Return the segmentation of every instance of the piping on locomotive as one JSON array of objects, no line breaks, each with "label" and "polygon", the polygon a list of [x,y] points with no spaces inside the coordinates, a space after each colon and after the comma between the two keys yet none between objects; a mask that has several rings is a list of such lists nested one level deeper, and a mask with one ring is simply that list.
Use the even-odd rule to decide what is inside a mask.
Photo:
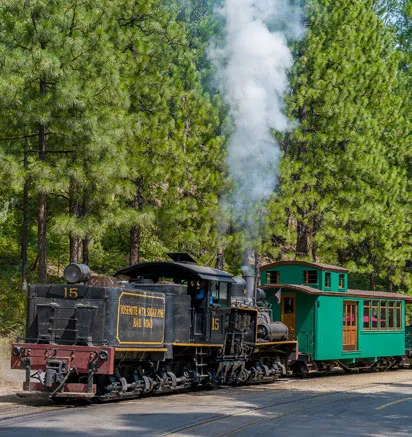
[{"label": "piping on locomotive", "polygon": [[284,323],[273,321],[270,307],[264,303],[264,293],[256,288],[254,273],[246,270],[243,278],[233,276],[223,271],[198,265],[188,254],[172,253],[172,262],[153,262],[138,264],[118,271],[115,276],[128,277],[127,281],[106,278],[101,284],[91,278],[88,266],[72,264],[65,269],[65,276],[68,283],[63,285],[33,285],[29,287],[26,339],[12,345],[11,367],[26,369],[26,378],[21,395],[37,392],[46,393],[52,398],[96,398],[103,400],[130,398],[149,393],[173,391],[209,384],[239,384],[251,382],[269,382],[289,373],[289,365],[297,359],[297,341],[288,339],[288,329]]}]

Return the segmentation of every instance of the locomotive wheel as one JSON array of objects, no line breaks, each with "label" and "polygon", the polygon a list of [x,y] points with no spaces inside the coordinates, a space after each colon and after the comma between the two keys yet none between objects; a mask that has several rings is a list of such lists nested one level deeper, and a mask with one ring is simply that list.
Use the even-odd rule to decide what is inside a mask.
[{"label": "locomotive wheel", "polygon": [[171,387],[174,388],[178,385],[177,384],[176,375],[172,372],[167,372],[168,379]]},{"label": "locomotive wheel", "polygon": [[248,380],[250,372],[249,372],[245,369],[243,369],[240,373],[238,377],[238,382],[242,384],[246,382]]},{"label": "locomotive wheel", "polygon": [[144,382],[145,386],[144,387],[144,393],[150,393],[153,389],[153,383],[152,379],[146,376],[143,376],[142,378]]}]

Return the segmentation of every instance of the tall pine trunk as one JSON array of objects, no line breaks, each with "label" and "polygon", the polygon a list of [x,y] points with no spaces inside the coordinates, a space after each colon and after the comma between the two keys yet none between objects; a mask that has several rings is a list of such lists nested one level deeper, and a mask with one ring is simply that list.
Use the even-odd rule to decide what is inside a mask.
[{"label": "tall pine trunk", "polygon": [[370,274],[370,286],[371,290],[376,290],[376,278],[375,271],[372,271]]},{"label": "tall pine trunk", "polygon": [[315,264],[317,261],[317,243],[314,241],[312,241],[311,252],[312,258],[312,260]]},{"label": "tall pine trunk", "polygon": [[73,235],[74,234],[70,234],[70,262],[73,263],[79,263],[81,258],[82,250],[81,238]]},{"label": "tall pine trunk", "polygon": [[[70,244],[69,251],[69,255],[70,263],[79,263],[81,259],[82,255],[82,245],[81,238],[70,231],[69,238]],[[77,196],[77,190],[78,188],[74,179],[71,179],[70,184],[69,205],[69,209],[70,215],[76,217],[74,218],[79,218],[80,209]]]},{"label": "tall pine trunk", "polygon": [[[131,265],[136,264],[140,262],[141,236],[141,227],[138,225],[133,225],[130,230],[130,246],[129,261]],[[132,207],[140,211],[141,211],[143,205],[143,201],[142,190],[144,181],[142,176],[135,181],[136,193],[132,203]]]},{"label": "tall pine trunk", "polygon": [[[297,225],[297,236],[295,256],[298,257],[306,257],[309,253],[309,227],[303,223],[303,220],[298,220]],[[301,211],[301,217],[304,217],[304,213]]]},{"label": "tall pine trunk", "polygon": [[[38,255],[39,259],[38,264],[38,278],[40,283],[44,283],[47,282],[47,195],[42,189],[40,193],[38,215]],[[44,123],[40,123],[39,128],[39,157],[40,161],[46,161],[47,146],[46,139],[46,126]],[[46,94],[47,90],[47,85],[46,81],[43,77],[40,81],[40,94]]]},{"label": "tall pine trunk", "polygon": [[393,267],[391,264],[388,269],[387,280],[387,291],[389,292],[393,292],[393,280],[392,282]]},{"label": "tall pine trunk", "polygon": [[369,256],[369,263],[373,268],[373,269],[370,274],[370,286],[371,290],[376,290],[376,278],[375,261],[375,257],[373,251],[375,247],[375,245],[374,241],[371,241],[368,246]]},{"label": "tall pine trunk", "polygon": [[[87,233],[86,234],[82,240],[82,260],[83,264],[89,265],[89,253],[90,239],[90,235],[91,234]],[[86,217],[88,213],[88,207],[87,202],[88,196],[87,191],[83,198],[82,208],[79,212],[79,216],[84,217]]]},{"label": "tall pine trunk", "polygon": [[140,227],[138,226],[133,226],[130,231],[130,253],[129,260],[131,266],[140,262],[140,254],[141,238],[141,234]]},{"label": "tall pine trunk", "polygon": [[320,227],[319,223],[320,223],[321,218],[316,218],[316,216],[313,220],[312,230],[311,239],[311,249],[312,261],[316,263],[317,261],[317,254],[318,246],[316,240],[316,236],[319,231]]},{"label": "tall pine trunk", "polygon": [[[28,227],[29,217],[29,210],[28,206],[29,200],[29,180],[27,174],[25,174],[25,177],[23,193],[23,210],[21,242],[21,256],[22,268],[21,272],[22,282],[22,291],[27,293],[28,287],[27,279],[28,261],[28,235],[29,231]],[[27,158],[28,146],[26,141],[24,153],[24,168],[26,172],[27,170],[28,162]]]},{"label": "tall pine trunk", "polygon": [[89,253],[90,237],[88,233],[85,238],[84,238],[82,242],[83,260],[83,264],[89,265]]}]

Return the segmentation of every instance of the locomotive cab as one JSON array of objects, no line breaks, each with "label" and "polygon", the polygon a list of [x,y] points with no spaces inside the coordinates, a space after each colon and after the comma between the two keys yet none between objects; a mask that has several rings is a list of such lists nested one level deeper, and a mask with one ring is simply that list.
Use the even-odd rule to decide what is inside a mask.
[{"label": "locomotive cab", "polygon": [[171,254],[175,260],[171,262],[154,262],[138,264],[118,271],[115,276],[124,276],[128,278],[127,288],[131,287],[141,290],[161,291],[166,294],[167,330],[164,341],[169,344],[191,344],[222,345],[225,320],[225,313],[231,305],[231,285],[236,282],[231,275],[225,272],[207,267],[197,265],[192,258],[182,258],[182,254]]}]

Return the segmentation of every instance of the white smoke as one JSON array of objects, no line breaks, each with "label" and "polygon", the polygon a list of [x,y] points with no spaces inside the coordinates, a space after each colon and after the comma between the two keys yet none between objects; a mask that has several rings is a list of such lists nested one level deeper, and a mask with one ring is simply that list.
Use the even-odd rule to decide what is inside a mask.
[{"label": "white smoke", "polygon": [[230,176],[236,187],[232,202],[243,225],[256,219],[257,205],[268,198],[276,189],[280,150],[272,134],[272,130],[285,131],[290,125],[282,110],[288,87],[287,71],[292,67],[292,55],[287,44],[287,38],[298,38],[302,35],[301,17],[290,5],[288,0],[224,0],[223,5],[217,12],[226,20],[224,46],[214,46],[209,52],[218,72],[218,84],[226,102],[230,105],[234,128],[228,147],[228,161]]}]

